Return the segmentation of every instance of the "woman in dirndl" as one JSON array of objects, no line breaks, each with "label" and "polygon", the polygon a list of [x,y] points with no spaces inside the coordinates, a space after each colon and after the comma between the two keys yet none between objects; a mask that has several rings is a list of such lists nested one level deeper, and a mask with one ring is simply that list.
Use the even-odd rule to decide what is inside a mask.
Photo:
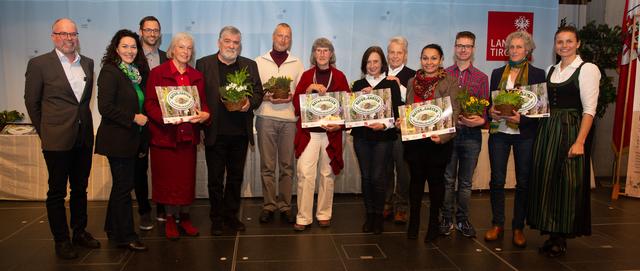
[{"label": "woman in dirndl", "polygon": [[596,110],[601,73],[596,65],[583,61],[576,51],[581,45],[576,28],[572,26],[564,26],[559,28],[555,35],[555,52],[562,58],[559,63],[550,67],[547,74],[547,88],[550,106],[551,116],[541,120],[534,146],[534,152],[527,222],[531,228],[540,230],[542,234],[549,235],[549,239],[540,247],[540,252],[552,257],[560,256],[566,253],[566,239],[591,234],[589,154],[591,137],[590,132]]}]

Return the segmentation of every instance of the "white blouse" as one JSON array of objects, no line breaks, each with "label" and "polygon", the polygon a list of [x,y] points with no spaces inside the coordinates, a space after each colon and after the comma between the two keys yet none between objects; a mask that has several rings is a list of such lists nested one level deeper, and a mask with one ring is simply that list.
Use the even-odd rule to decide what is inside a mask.
[{"label": "white blouse", "polygon": [[[579,81],[580,98],[583,108],[583,112],[592,116],[595,116],[599,92],[599,85],[601,74],[597,66],[591,63],[587,63],[582,66],[578,79]],[[553,65],[554,71],[550,78],[550,83],[561,83],[569,79],[580,65],[584,62],[578,55],[571,64],[564,68],[564,70],[561,69],[561,63]],[[551,65],[546,71],[547,76],[551,67]]]}]

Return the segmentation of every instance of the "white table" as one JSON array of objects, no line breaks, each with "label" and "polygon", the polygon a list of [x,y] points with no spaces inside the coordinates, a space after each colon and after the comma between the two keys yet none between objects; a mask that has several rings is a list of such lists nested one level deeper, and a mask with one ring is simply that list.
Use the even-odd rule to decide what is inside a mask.
[{"label": "white table", "polygon": [[[46,165],[42,153],[38,136],[34,135],[15,136],[9,135],[0,135],[0,199],[23,200],[44,200],[48,189]],[[360,193],[360,176],[357,161],[353,149],[352,136],[344,135],[344,153],[345,167],[341,173],[336,179],[335,186],[335,193]],[[93,200],[107,200],[112,186],[109,167],[106,157],[99,155],[94,155],[92,168],[88,188],[88,199]],[[247,156],[244,176],[245,180],[242,190],[242,197],[260,197],[263,193],[260,179],[258,147],[250,147]],[[488,134],[483,131],[483,144],[473,182],[473,189],[489,189],[490,171],[487,147]],[[207,198],[207,183],[206,178],[207,172],[203,146],[201,144],[198,149],[196,185],[196,198]],[[513,188],[515,183],[513,157],[510,157],[507,178],[507,188]]]}]

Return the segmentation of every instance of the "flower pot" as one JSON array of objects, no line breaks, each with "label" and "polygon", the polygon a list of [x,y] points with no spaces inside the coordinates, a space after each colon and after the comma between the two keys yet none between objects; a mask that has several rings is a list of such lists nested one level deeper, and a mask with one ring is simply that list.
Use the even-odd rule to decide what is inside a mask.
[{"label": "flower pot", "polygon": [[236,111],[240,111],[241,109],[245,104],[247,100],[247,98],[246,97],[241,100],[237,102],[228,101],[226,100],[222,100],[223,104],[224,104],[226,109],[231,112]]},{"label": "flower pot", "polygon": [[477,113],[473,112],[464,112],[463,110],[462,115],[466,118],[471,118],[473,116],[481,116]]},{"label": "flower pot", "polygon": [[516,111],[520,109],[520,108],[521,107],[508,104],[503,104],[499,105],[495,105],[495,110],[500,111],[500,116],[512,116],[514,115],[513,111],[515,110]]},{"label": "flower pot", "polygon": [[268,90],[274,95],[272,97],[276,99],[287,99],[289,96],[289,89],[287,88],[276,88]]}]

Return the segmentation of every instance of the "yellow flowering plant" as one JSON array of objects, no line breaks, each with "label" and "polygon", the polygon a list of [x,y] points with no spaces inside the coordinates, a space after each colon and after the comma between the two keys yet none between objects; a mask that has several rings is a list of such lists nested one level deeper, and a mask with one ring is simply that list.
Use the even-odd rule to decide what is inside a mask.
[{"label": "yellow flowering plant", "polygon": [[456,99],[459,103],[463,114],[466,117],[474,115],[482,116],[485,112],[485,108],[489,105],[489,100],[479,97],[473,95],[469,90],[465,88],[457,94]]}]

